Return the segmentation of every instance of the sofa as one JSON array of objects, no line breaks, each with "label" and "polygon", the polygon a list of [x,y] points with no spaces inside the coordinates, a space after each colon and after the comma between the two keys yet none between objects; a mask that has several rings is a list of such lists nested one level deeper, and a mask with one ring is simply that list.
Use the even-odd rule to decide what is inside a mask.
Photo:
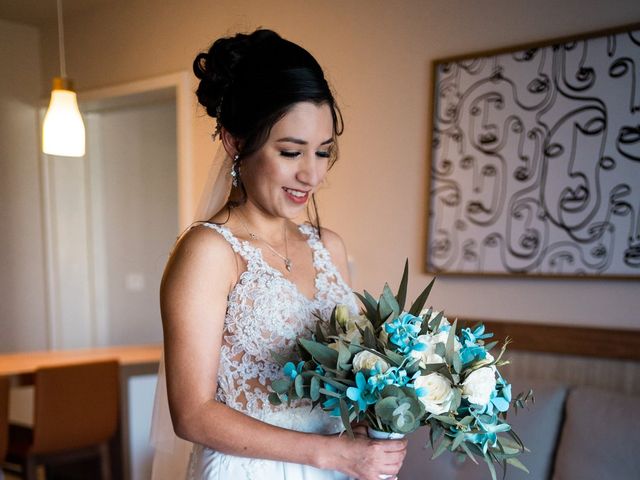
[{"label": "sofa", "polygon": [[[589,386],[576,386],[549,380],[520,380],[513,383],[513,392],[527,391],[529,387],[534,389],[535,403],[524,410],[519,410],[517,415],[512,414],[507,418],[530,451],[519,457],[530,471],[530,475],[509,465],[506,474],[506,480],[640,480],[640,396]],[[480,459],[477,465],[469,460],[458,462],[453,454],[446,452],[436,459],[431,461],[432,450],[430,446],[425,447],[428,441],[427,429],[423,428],[409,437],[408,454],[399,476],[400,480],[434,479],[441,480],[485,480],[491,478],[488,468]],[[502,478],[502,469],[497,467],[498,478]]]}]

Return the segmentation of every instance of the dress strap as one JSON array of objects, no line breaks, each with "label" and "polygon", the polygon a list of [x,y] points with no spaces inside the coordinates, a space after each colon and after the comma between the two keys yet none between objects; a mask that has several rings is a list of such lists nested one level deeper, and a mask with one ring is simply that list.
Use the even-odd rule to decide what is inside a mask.
[{"label": "dress strap", "polygon": [[320,239],[318,231],[315,227],[307,223],[304,223],[298,226],[300,232],[307,236],[307,242],[313,252],[314,267],[322,274],[338,278],[339,276],[336,268],[331,259],[330,254]]},{"label": "dress strap", "polygon": [[261,261],[259,252],[246,241],[241,241],[236,237],[233,234],[227,227],[218,224],[202,221],[204,222],[197,222],[192,225],[193,226],[201,225],[216,231],[229,243],[234,252],[241,256],[247,263],[247,269],[252,269],[255,265]]}]

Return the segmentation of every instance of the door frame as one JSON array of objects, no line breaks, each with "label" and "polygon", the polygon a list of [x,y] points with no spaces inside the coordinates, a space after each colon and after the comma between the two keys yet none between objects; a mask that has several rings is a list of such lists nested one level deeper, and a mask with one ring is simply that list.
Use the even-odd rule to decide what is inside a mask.
[{"label": "door frame", "polygon": [[[78,92],[78,102],[81,110],[91,109],[99,105],[127,106],[134,99],[143,95],[153,95],[170,90],[174,90],[176,106],[176,134],[178,213],[178,226],[189,224],[194,207],[193,202],[193,182],[194,160],[192,144],[193,140],[193,116],[191,76],[185,71],[138,81]],[[44,240],[45,246],[46,295],[47,309],[47,348],[52,349],[70,348],[65,343],[63,334],[65,327],[61,313],[62,308],[60,267],[57,260],[56,226],[54,217],[55,207],[51,185],[52,172],[48,155],[41,153],[40,161]],[[94,285],[89,285],[85,299],[77,299],[85,301],[89,311],[90,333],[86,347],[93,347],[104,343],[105,327],[102,320],[98,319]],[[91,258],[93,247],[93,240],[89,237],[85,269],[93,276],[95,259]],[[84,195],[89,200],[91,193],[87,184],[89,179],[85,176]],[[87,228],[91,229],[91,218],[86,218]],[[40,118],[40,132],[44,113],[43,108]]]}]

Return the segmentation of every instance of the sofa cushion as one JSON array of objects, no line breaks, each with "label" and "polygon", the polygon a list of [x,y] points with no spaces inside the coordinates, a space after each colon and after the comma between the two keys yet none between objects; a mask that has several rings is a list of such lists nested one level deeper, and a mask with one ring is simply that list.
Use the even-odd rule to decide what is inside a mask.
[{"label": "sofa cushion", "polygon": [[[535,404],[531,405],[515,414],[511,413],[508,418],[515,431],[531,451],[520,456],[520,460],[529,468],[530,475],[509,465],[507,475],[507,480],[546,480],[550,477],[553,458],[553,453],[557,445],[557,437],[562,419],[564,402],[568,391],[564,385],[549,381],[521,380],[512,384],[514,394],[534,388]],[[425,448],[428,438],[428,429],[423,428],[410,436],[407,456],[399,475],[400,480],[412,480],[436,478],[451,480],[484,480],[492,478],[485,463],[478,457],[478,466],[468,459],[461,464],[447,451],[435,460],[430,460],[433,450],[429,447]],[[500,466],[497,471],[500,477]]]},{"label": "sofa cushion", "polygon": [[570,391],[566,405],[566,416],[557,453],[553,479],[558,480],[599,480],[607,478],[632,479],[640,479],[640,457],[638,447],[640,443],[640,398],[605,390],[588,387],[576,387]]}]

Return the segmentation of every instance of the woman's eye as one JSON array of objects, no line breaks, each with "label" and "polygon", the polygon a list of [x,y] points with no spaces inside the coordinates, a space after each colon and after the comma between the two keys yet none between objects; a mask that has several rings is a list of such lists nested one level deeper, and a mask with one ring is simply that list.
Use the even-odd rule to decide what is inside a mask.
[{"label": "woman's eye", "polygon": [[300,155],[300,152],[296,151],[280,151],[280,155],[284,157],[290,158],[294,158]]},{"label": "woman's eye", "polygon": [[316,152],[316,154],[318,157],[325,158],[330,158],[331,156],[331,151],[320,151]]}]

